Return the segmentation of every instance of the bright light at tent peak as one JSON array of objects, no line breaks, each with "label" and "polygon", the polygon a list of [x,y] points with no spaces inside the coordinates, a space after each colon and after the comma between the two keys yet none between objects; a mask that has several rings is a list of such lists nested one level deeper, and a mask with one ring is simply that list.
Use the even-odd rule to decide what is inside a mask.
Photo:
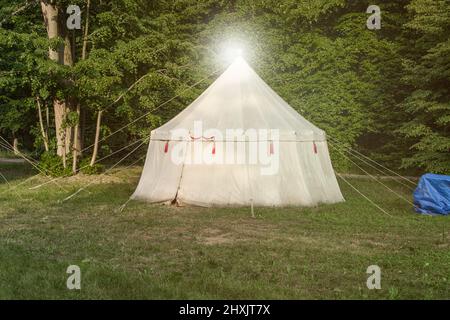
[{"label": "bright light at tent peak", "polygon": [[230,47],[226,49],[225,56],[226,60],[231,61],[233,61],[243,56],[243,52],[242,48],[236,47]]}]

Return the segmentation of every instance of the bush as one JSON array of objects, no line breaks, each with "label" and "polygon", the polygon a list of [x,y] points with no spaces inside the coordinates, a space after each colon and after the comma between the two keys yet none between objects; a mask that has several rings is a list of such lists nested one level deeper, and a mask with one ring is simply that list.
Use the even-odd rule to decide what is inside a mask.
[{"label": "bush", "polygon": [[56,177],[64,176],[68,176],[72,174],[71,169],[70,167],[64,168],[62,159],[58,156],[57,155],[50,152],[46,152],[41,155],[39,163],[39,168],[45,172],[45,174],[50,175]]},{"label": "bush", "polygon": [[90,159],[86,158],[81,161],[79,167],[80,167],[80,171],[84,174],[91,175],[99,174],[103,172],[104,172],[105,168],[104,165],[100,164],[95,164],[92,166],[90,166]]}]

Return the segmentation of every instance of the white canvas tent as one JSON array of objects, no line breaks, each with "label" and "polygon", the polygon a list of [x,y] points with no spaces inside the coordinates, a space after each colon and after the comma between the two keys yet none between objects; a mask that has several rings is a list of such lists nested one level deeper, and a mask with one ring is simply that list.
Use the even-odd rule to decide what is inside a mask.
[{"label": "white canvas tent", "polygon": [[131,199],[146,200],[152,202],[175,202],[185,204],[204,206],[246,206],[252,203],[256,206],[312,206],[322,203],[335,203],[343,200],[330,160],[325,133],[302,117],[268,86],[242,58],[238,58],[207,90],[177,116],[161,127],[151,132],[151,137],[144,169],[137,188]]}]

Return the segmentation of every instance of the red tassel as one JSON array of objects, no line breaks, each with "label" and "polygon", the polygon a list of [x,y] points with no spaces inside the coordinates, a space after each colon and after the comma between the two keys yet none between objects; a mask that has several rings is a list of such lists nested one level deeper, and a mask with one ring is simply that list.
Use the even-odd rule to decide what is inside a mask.
[{"label": "red tassel", "polygon": [[270,155],[273,155],[274,153],[274,148],[272,140],[270,143]]},{"label": "red tassel", "polygon": [[169,142],[168,140],[165,145],[164,152],[167,153],[168,152]]},{"label": "red tassel", "polygon": [[216,153],[216,149],[215,142],[213,145],[212,154],[215,155]]},{"label": "red tassel", "polygon": [[317,146],[315,142],[313,142],[314,152],[316,155],[318,152]]}]

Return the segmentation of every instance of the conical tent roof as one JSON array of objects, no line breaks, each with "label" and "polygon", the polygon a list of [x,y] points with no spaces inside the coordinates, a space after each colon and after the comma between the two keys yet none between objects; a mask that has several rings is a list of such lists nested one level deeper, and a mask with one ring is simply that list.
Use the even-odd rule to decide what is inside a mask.
[{"label": "conical tent roof", "polygon": [[194,122],[201,120],[204,128],[214,128],[223,131],[230,128],[251,129],[278,129],[282,138],[295,141],[310,140],[322,141],[325,137],[325,133],[304,118],[289,105],[259,77],[257,73],[251,68],[243,58],[239,56],[213,84],[190,105],[174,118],[164,125],[154,131],[154,137],[160,136],[166,138],[171,130],[182,128],[193,131]]},{"label": "conical tent roof", "polygon": [[[268,86],[243,59],[239,58],[202,94],[190,105],[174,118],[161,127],[152,131],[144,169],[136,190],[132,198],[155,202],[169,202],[205,206],[246,206],[252,204],[259,206],[311,206],[323,203],[333,203],[344,201],[330,161],[325,133],[302,117]],[[196,125],[199,121],[202,125],[202,130],[211,129],[221,133],[231,129],[241,132],[260,131],[277,131],[277,135],[254,139],[244,133],[242,138],[235,136],[230,140],[226,134],[209,136],[202,133],[196,134]],[[181,136],[172,133],[180,130],[184,132]]]}]

